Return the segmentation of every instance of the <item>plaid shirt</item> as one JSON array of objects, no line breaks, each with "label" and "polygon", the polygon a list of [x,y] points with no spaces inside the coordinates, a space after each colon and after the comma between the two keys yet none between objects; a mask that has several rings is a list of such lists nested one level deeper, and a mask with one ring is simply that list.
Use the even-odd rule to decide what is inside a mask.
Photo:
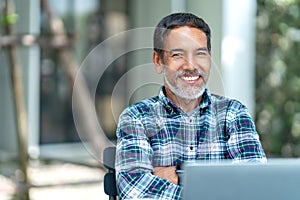
[{"label": "plaid shirt", "polygon": [[117,183],[119,195],[121,199],[147,198],[156,199],[178,199],[181,197],[182,187],[160,178],[152,174],[154,167],[159,166],[175,166],[184,162],[197,160],[216,161],[220,161],[224,159],[231,159],[235,162],[255,161],[256,162],[265,162],[266,158],[253,122],[245,106],[238,101],[211,94],[206,90],[202,97],[202,101],[200,105],[190,113],[186,113],[179,108],[165,96],[163,86],[160,91],[159,96],[142,101],[129,107],[121,114],[116,135],[118,139],[117,144],[116,161]]}]

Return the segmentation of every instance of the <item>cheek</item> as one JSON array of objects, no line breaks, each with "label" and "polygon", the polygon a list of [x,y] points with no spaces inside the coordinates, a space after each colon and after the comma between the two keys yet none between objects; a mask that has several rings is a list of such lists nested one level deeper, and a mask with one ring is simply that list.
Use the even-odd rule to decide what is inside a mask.
[{"label": "cheek", "polygon": [[172,71],[168,69],[164,71],[165,75],[165,76],[171,84],[176,84],[176,83],[178,80],[178,76],[176,71]]},{"label": "cheek", "polygon": [[211,61],[208,59],[200,59],[198,60],[197,61],[198,65],[200,68],[202,70],[206,73],[208,74],[210,72],[211,66]]},{"label": "cheek", "polygon": [[165,74],[168,78],[168,79],[172,80],[176,78],[176,72],[169,70],[165,70]]},{"label": "cheek", "polygon": [[186,61],[182,58],[178,58],[176,59],[165,59],[165,64],[168,68],[170,70],[174,71],[178,71],[180,68],[185,62]]}]

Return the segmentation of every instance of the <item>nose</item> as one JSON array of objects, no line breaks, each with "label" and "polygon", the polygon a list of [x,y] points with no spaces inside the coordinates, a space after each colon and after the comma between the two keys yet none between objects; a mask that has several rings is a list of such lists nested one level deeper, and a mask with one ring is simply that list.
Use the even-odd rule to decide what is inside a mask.
[{"label": "nose", "polygon": [[196,69],[197,68],[196,63],[194,57],[195,56],[190,55],[186,57],[185,60],[183,67],[184,70],[187,70],[192,71]]}]

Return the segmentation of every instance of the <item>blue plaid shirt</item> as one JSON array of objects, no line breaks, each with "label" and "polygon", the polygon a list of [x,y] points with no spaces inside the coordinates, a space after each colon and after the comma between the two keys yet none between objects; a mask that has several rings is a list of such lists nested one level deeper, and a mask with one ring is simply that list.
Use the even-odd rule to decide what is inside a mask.
[{"label": "blue plaid shirt", "polygon": [[116,161],[117,185],[120,199],[148,198],[155,199],[180,199],[182,190],[182,187],[174,184],[167,180],[157,177],[152,174],[155,166],[174,166],[188,161],[201,160],[212,161],[216,162],[225,159],[231,159],[235,162],[245,162],[249,161],[260,162],[266,162],[266,157],[261,144],[253,122],[245,106],[238,101],[211,94],[206,90],[202,97],[202,101],[199,106],[190,113],[186,113],[178,107],[165,96],[163,86],[160,91],[159,96],[142,101],[129,107],[121,114],[116,134],[118,139],[117,144]]}]

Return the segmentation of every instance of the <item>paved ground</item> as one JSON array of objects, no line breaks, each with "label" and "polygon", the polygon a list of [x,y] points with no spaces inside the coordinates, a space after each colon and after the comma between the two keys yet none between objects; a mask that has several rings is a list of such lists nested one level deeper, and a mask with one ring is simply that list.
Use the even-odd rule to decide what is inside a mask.
[{"label": "paved ground", "polygon": [[[28,171],[32,184],[37,186],[30,189],[30,200],[58,200],[62,199],[66,200],[70,199],[75,200],[103,200],[108,198],[103,191],[103,185],[102,181],[104,173],[104,171],[99,168],[90,167],[79,165],[67,163],[57,162],[52,162],[47,164],[38,162],[31,165]],[[12,200],[16,192],[16,185],[13,181],[13,177],[9,178],[0,175],[0,200]]]}]

